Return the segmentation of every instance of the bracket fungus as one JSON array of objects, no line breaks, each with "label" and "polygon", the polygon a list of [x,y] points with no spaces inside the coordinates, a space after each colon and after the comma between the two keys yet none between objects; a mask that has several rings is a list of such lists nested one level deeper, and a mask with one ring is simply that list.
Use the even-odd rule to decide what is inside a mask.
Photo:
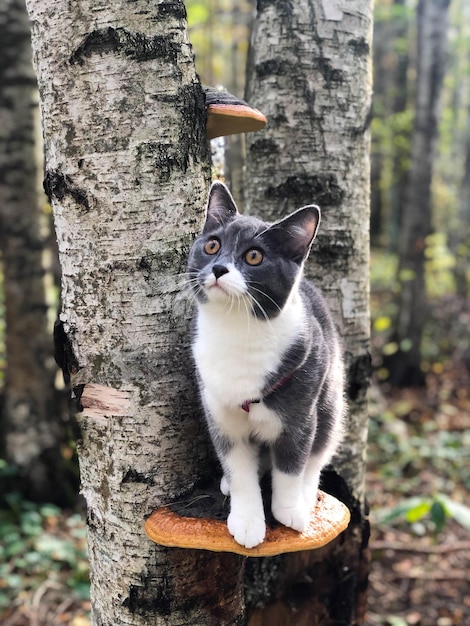
[{"label": "bracket fungus", "polygon": [[319,491],[316,506],[312,509],[310,522],[306,531],[301,533],[281,525],[273,520],[268,522],[265,540],[259,545],[253,548],[247,548],[237,543],[230,534],[225,520],[212,516],[211,506],[204,502],[204,496],[193,498],[192,502],[198,502],[197,507],[192,507],[191,514],[180,515],[180,512],[190,506],[182,502],[160,508],[152,513],[145,523],[145,530],[148,537],[161,546],[194,549],[201,549],[218,552],[231,552],[245,556],[256,557],[274,556],[285,553],[316,549],[324,546],[341,534],[348,526],[350,519],[350,512],[344,504],[329,494]]},{"label": "bracket fungus", "polygon": [[257,109],[253,108],[247,103],[229,93],[210,87],[204,87],[206,100],[207,118],[206,132],[208,141],[217,137],[249,132],[260,130],[265,127],[267,120],[264,114]]}]

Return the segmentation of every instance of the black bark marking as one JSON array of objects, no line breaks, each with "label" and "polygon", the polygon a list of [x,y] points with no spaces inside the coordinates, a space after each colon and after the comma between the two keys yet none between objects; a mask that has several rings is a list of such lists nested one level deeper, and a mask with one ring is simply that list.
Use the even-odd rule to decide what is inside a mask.
[{"label": "black bark marking", "polygon": [[66,195],[70,195],[75,201],[87,211],[90,209],[90,203],[86,191],[74,185],[72,180],[68,175],[64,174],[58,170],[47,170],[45,176],[43,186],[50,203],[54,197],[61,201]]},{"label": "black bark marking", "polygon": [[276,186],[269,186],[264,194],[267,199],[282,199],[287,198],[293,201],[295,200],[298,206],[314,203],[318,204],[322,207],[340,205],[344,197],[344,192],[338,184],[336,175],[331,173],[327,174],[305,175],[307,174],[289,176],[284,182]]},{"label": "black bark marking", "polygon": [[272,76],[289,76],[296,75],[297,69],[293,63],[281,58],[273,58],[261,63],[257,64],[255,69],[257,78],[261,79]]},{"label": "black bark marking", "polygon": [[147,473],[143,473],[131,468],[126,473],[122,479],[122,484],[129,483],[145,484],[151,487],[155,485],[155,472]]},{"label": "black bark marking", "polygon": [[256,158],[266,158],[274,154],[278,154],[280,150],[278,144],[273,139],[265,138],[261,138],[256,140],[250,145],[249,149],[253,156],[256,156]]},{"label": "black bark marking", "polygon": [[372,370],[371,361],[371,357],[369,353],[367,353],[353,360],[348,369],[347,378],[347,396],[350,401],[355,402],[362,396],[364,396],[369,386],[369,383]]},{"label": "black bark marking", "polygon": [[173,593],[169,580],[165,575],[158,579],[150,576],[142,579],[142,584],[138,586],[134,585],[130,586],[128,596],[123,602],[123,607],[128,609],[131,614],[145,616],[157,614],[157,615],[166,616],[170,615],[172,610],[172,604],[171,600]]},{"label": "black bark marking", "polygon": [[185,5],[183,1],[179,2],[174,1],[170,2],[162,2],[156,7],[157,11],[157,16],[156,21],[162,18],[173,18],[179,20],[186,20],[187,16]]},{"label": "black bark marking", "polygon": [[148,37],[140,33],[132,32],[122,27],[116,28],[109,27],[90,32],[69,58],[69,63],[83,65],[86,59],[95,54],[110,54],[121,53],[133,60],[140,62],[158,59],[165,60],[176,65],[179,45],[166,37],[157,35]]},{"label": "black bark marking", "polygon": [[320,233],[315,239],[314,246],[310,255],[316,265],[332,269],[340,269],[343,271],[347,271],[349,259],[354,256],[355,248],[353,239],[348,232],[342,231],[336,231],[334,241],[329,234],[325,234]]},{"label": "black bark marking", "polygon": [[[179,177],[185,174],[190,164],[196,162],[209,163],[208,146],[205,131],[205,121],[206,113],[204,92],[200,84],[196,82],[180,88],[177,93],[158,96],[158,102],[167,105],[178,113],[183,122],[176,140],[158,141],[150,140],[140,143],[136,148],[136,161],[139,167],[143,166],[147,171],[150,166],[158,182],[167,183],[175,173]],[[135,184],[140,186],[140,177],[136,175]]]},{"label": "black bark marking", "polygon": [[[85,387],[84,383],[79,385],[75,385],[73,388],[73,399],[74,409],[75,407],[74,413],[81,412],[83,411],[83,407],[81,404],[81,399]],[[100,448],[101,450],[101,445]]]},{"label": "black bark marking", "polygon": [[334,88],[338,85],[343,84],[344,80],[344,72],[340,69],[332,67],[331,63],[322,56],[319,60],[319,68],[322,75],[325,81],[327,89]]},{"label": "black bark marking", "polygon": [[364,120],[364,123],[356,127],[351,127],[350,131],[353,138],[354,137],[358,137],[364,134],[368,129],[372,121],[373,117],[373,110],[372,105],[370,105]]},{"label": "black bark marking", "polygon": [[192,154],[198,160],[204,160],[206,147],[205,128],[203,124],[194,124],[195,115],[206,116],[205,103],[203,91],[199,85],[194,84],[181,88],[177,94],[159,98],[159,101],[170,105],[179,112],[185,123],[179,135],[179,141],[169,142],[147,141],[137,146],[137,162],[150,161],[155,172],[155,176],[162,182],[168,182],[174,171],[185,173],[189,166]]},{"label": "black bark marking", "polygon": [[[142,257],[137,261],[137,269],[142,272],[145,281],[158,287],[161,282],[161,276],[162,272],[175,271],[182,274],[186,271],[186,261],[192,241],[185,239],[181,240],[169,241],[167,246],[164,249],[156,251],[150,250],[144,250]],[[161,286],[157,293],[161,291]]]},{"label": "black bark marking", "polygon": [[[291,18],[293,11],[292,0],[257,0],[257,10],[258,14],[262,13],[265,10],[274,5],[280,18]],[[292,20],[289,20],[289,25]]]},{"label": "black bark marking", "polygon": [[70,383],[70,375],[78,372],[80,368],[79,367],[78,361],[73,350],[73,346],[70,338],[65,331],[64,326],[62,321],[56,320],[53,331],[54,345],[54,357],[57,364],[62,370],[66,384]]},{"label": "black bark marking", "polygon": [[178,145],[174,144],[157,142],[158,141],[149,141],[140,144],[137,148],[137,161],[150,161],[156,177],[161,182],[168,182],[174,170],[186,172],[187,168],[187,154],[182,154]]},{"label": "black bark marking", "polygon": [[362,37],[358,39],[352,39],[348,41],[348,45],[353,49],[354,53],[358,56],[368,56],[370,52],[370,47],[368,42]]},{"label": "black bark marking", "polygon": [[[182,153],[187,156],[196,153],[198,159],[202,161],[205,159],[209,162],[209,157],[206,152],[208,143],[206,139],[205,128],[207,124],[195,124],[195,114],[199,119],[207,117],[205,95],[203,89],[199,83],[193,84],[181,87],[178,92],[176,107],[180,110],[183,118],[187,123],[180,133],[178,144]],[[195,135],[196,130],[200,131],[200,135]]]},{"label": "black bark marking", "polygon": [[242,565],[244,558],[234,554],[182,549],[165,550],[167,570],[182,574],[175,576],[142,576],[141,584],[130,586],[128,596],[123,602],[123,606],[129,610],[131,614],[145,616],[157,614],[161,616],[176,615],[198,615],[202,624],[231,624],[241,626],[245,623],[244,615],[240,613],[239,607],[242,591]]}]

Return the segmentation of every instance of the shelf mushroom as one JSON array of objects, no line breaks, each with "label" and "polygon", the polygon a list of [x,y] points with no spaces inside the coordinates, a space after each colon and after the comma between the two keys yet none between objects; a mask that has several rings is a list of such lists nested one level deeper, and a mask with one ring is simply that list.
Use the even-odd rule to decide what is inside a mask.
[{"label": "shelf mushroom", "polygon": [[249,549],[237,543],[230,534],[225,521],[210,517],[188,516],[181,515],[168,506],[159,509],[152,513],[145,523],[145,530],[148,537],[156,543],[163,546],[206,550],[218,552],[230,552],[246,556],[255,557],[273,556],[289,552],[317,549],[329,543],[348,527],[350,519],[350,513],[347,507],[333,496],[319,491],[316,505],[312,512],[308,529],[301,533],[276,523],[268,525],[265,540],[260,545]]},{"label": "shelf mushroom", "polygon": [[263,113],[257,109],[253,108],[247,103],[229,93],[210,87],[204,87],[206,100],[207,118],[206,132],[208,140],[218,137],[260,130],[266,125],[267,120]]}]

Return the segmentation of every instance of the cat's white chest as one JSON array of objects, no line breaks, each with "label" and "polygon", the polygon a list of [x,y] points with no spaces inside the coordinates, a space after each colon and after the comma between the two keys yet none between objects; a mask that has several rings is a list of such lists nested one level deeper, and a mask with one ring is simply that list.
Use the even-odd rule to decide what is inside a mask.
[{"label": "cat's white chest", "polygon": [[195,361],[204,386],[209,396],[228,407],[238,407],[247,400],[261,397],[268,376],[277,370],[284,354],[298,335],[303,319],[303,308],[300,301],[292,302],[276,318],[269,320],[260,320],[243,310],[229,310],[209,304],[200,306],[198,313],[196,337],[193,346]]}]

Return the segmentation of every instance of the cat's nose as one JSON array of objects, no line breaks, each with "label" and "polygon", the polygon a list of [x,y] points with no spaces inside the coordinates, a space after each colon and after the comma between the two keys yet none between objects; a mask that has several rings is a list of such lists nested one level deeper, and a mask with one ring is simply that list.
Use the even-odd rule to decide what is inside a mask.
[{"label": "cat's nose", "polygon": [[217,279],[229,272],[228,268],[226,266],[218,264],[215,264],[212,269],[213,273],[216,278]]}]

